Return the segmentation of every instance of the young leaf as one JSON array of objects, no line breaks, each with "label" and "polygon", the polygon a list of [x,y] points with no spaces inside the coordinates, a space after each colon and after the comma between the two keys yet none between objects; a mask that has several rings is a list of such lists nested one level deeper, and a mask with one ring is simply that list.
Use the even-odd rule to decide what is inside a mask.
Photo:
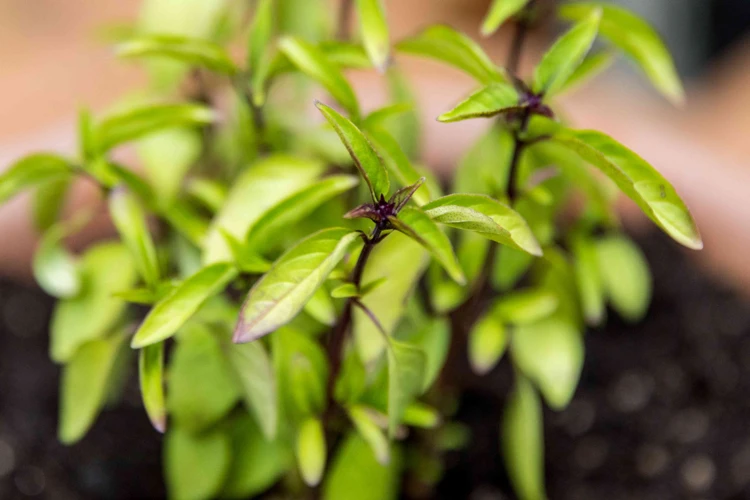
[{"label": "young leaf", "polygon": [[360,23],[363,42],[368,55],[374,66],[383,73],[389,58],[389,39],[388,26],[385,16],[385,9],[382,0],[356,0],[356,5]]},{"label": "young leaf", "polygon": [[516,380],[515,388],[511,394],[506,406],[500,431],[504,460],[514,489],[520,500],[538,500],[547,498],[544,485],[544,454],[542,410],[538,396],[530,382],[519,375]]},{"label": "young leaf", "polygon": [[575,70],[579,66],[590,49],[596,37],[601,17],[601,10],[595,9],[569,31],[556,41],[543,58],[535,70],[533,86],[533,90],[536,94],[553,95],[565,84]]},{"label": "young leaf", "polygon": [[601,8],[603,12],[600,29],[601,35],[621,50],[641,68],[656,88],[674,103],[681,104],[684,100],[684,91],[672,59],[667,48],[656,31],[646,22],[637,16],[623,8],[614,5],[589,2],[577,2],[562,5],[559,10],[560,16],[573,20],[579,20],[586,17],[593,10]]},{"label": "young leaf", "polygon": [[196,433],[208,428],[221,419],[235,406],[240,397],[240,387],[230,371],[215,334],[201,323],[193,323],[180,334],[175,350],[171,356],[168,374],[167,408],[176,425],[170,428],[178,427]]},{"label": "young leaf", "polygon": [[432,219],[423,211],[415,207],[406,207],[396,217],[391,215],[388,219],[394,228],[418,242],[430,252],[449,274],[453,280],[460,284],[465,284],[465,278],[452,248],[451,242]]},{"label": "young leaf", "polygon": [[525,7],[529,0],[494,0],[483,22],[480,33],[484,36],[490,36],[507,20],[518,13]]},{"label": "young leaf", "polygon": [[325,104],[316,102],[318,108],[337,133],[350,154],[358,170],[368,185],[373,201],[377,202],[381,195],[386,196],[389,191],[389,181],[387,172],[382,161],[362,132],[349,120]]},{"label": "young leaf", "polygon": [[233,76],[238,70],[225,49],[216,43],[203,39],[172,35],[154,35],[143,35],[119,45],[117,49],[117,55],[121,57],[159,57],[171,59],[186,63],[192,66],[200,66],[217,73]]},{"label": "young leaf", "polygon": [[558,298],[552,291],[541,288],[530,288],[532,289],[519,290],[503,295],[497,302],[493,309],[493,314],[497,316],[502,322],[514,325],[522,325],[536,322],[552,314],[557,308],[559,303]]},{"label": "young leaf", "polygon": [[542,256],[542,250],[525,220],[516,211],[504,204],[488,196],[471,194],[452,194],[435,200],[422,207],[433,220],[459,229],[475,231],[485,237],[511,247],[525,251],[534,256]]},{"label": "young leaf", "polygon": [[581,85],[599,75],[608,69],[614,61],[615,53],[608,51],[604,51],[593,54],[589,54],[570,76],[557,93],[560,94],[567,92]]},{"label": "young leaf", "polygon": [[79,440],[88,431],[106,400],[107,381],[114,365],[117,352],[123,341],[123,335],[113,335],[108,338],[93,340],[82,345],[68,360],[63,370],[62,377],[60,399],[60,417],[58,429],[58,438],[65,444],[72,444]]},{"label": "young leaf", "polygon": [[266,84],[270,73],[273,53],[270,46],[274,23],[274,0],[260,0],[256,6],[248,40],[247,63],[250,74],[253,105],[260,107],[265,103]]},{"label": "young leaf", "polygon": [[387,466],[378,463],[372,449],[364,439],[355,432],[351,432],[339,448],[328,473],[323,488],[323,500],[390,500],[398,498],[401,474],[403,466],[401,456],[397,449],[392,452],[390,461]]},{"label": "young leaf", "polygon": [[303,240],[289,250],[276,261],[271,270],[258,281],[250,291],[243,305],[234,334],[234,341],[239,343],[252,341],[269,333],[294,318],[348,251],[353,243],[359,238],[359,233],[343,229],[329,229],[318,232]]},{"label": "young leaf", "polygon": [[132,193],[122,189],[117,189],[111,192],[109,200],[109,210],[113,221],[123,241],[128,248],[145,283],[150,286],[155,286],[160,278],[160,268],[155,246],[147,226],[146,216],[139,201]]},{"label": "young leaf", "polygon": [[389,437],[393,437],[407,407],[422,391],[424,386],[426,360],[424,352],[418,348],[406,343],[390,340],[387,351],[388,355],[388,429]]},{"label": "young leaf", "polygon": [[652,291],[652,280],[647,261],[638,247],[630,240],[623,236],[612,236],[597,242],[595,250],[598,261],[598,266],[605,295],[608,297],[614,309],[625,319],[630,322],[637,322],[643,319],[650,303]]},{"label": "young leaf", "polygon": [[594,326],[601,324],[605,317],[604,292],[602,279],[596,247],[592,239],[582,234],[573,234],[571,238],[571,250],[574,260],[574,270],[583,314],[587,324]]},{"label": "young leaf", "polygon": [[335,305],[328,291],[324,286],[320,286],[305,305],[303,310],[314,319],[323,325],[332,326],[336,323],[337,317],[337,313]]},{"label": "young leaf", "polygon": [[163,370],[164,364],[164,343],[162,342],[142,348],[139,353],[139,376],[141,393],[144,406],[152,424],[157,431],[164,433],[166,429],[167,417],[164,390]]},{"label": "young leaf", "polygon": [[551,138],[575,152],[583,159],[602,171],[659,226],[676,241],[691,249],[701,249],[703,245],[699,232],[689,211],[674,189],[660,173],[635,153],[605,134],[593,131],[560,130]]},{"label": "young leaf", "polygon": [[229,263],[218,263],[201,269],[174,288],[169,294],[156,304],[146,317],[136,333],[130,345],[134,348],[139,348],[162,341],[174,335],[177,331],[198,309],[206,300],[221,292],[237,275],[237,270]]},{"label": "young leaf", "polygon": [[[137,153],[143,164],[144,171],[154,192],[158,194],[154,199],[141,198],[156,207],[163,208],[172,206],[181,190],[187,173],[200,157],[203,149],[203,140],[199,131],[186,128],[164,130],[147,136],[137,141],[136,146]],[[189,186],[191,193],[199,186],[205,187],[205,179],[191,179]]]},{"label": "young leaf", "polygon": [[385,106],[369,113],[362,121],[362,128],[368,130],[384,127],[387,121],[392,118],[397,117],[402,114],[414,110],[414,104],[407,102],[397,102]]},{"label": "young leaf", "polygon": [[461,70],[472,76],[481,83],[486,84],[496,81],[507,81],[506,77],[484,52],[481,47],[468,37],[447,26],[438,25],[430,27],[413,37],[405,39],[396,45],[397,50],[406,53],[438,60]]},{"label": "young leaf", "polygon": [[356,286],[352,283],[345,283],[331,290],[331,297],[336,298],[346,298],[359,297],[360,293]]},{"label": "young leaf", "polygon": [[282,52],[299,70],[322,85],[350,114],[356,120],[360,114],[358,102],[353,90],[336,65],[329,60],[325,54],[319,48],[300,38],[287,36],[280,40],[279,47]]},{"label": "young leaf", "polygon": [[25,189],[47,182],[70,177],[73,171],[72,166],[68,160],[61,156],[48,153],[37,153],[25,157],[15,163],[0,175],[0,204],[4,203]]},{"label": "young leaf", "polygon": [[390,444],[380,428],[373,419],[372,414],[373,410],[367,408],[359,405],[355,405],[348,408],[347,411],[358,432],[372,449],[378,463],[382,465],[387,465],[390,460]]},{"label": "young leaf", "polygon": [[132,286],[136,278],[136,271],[128,250],[123,245],[115,243],[105,243],[90,248],[80,260],[79,268],[82,284],[81,292],[73,298],[59,301],[53,313],[50,329],[51,338],[50,345],[50,355],[53,360],[59,363],[69,360],[81,344],[104,336],[117,324],[126,308],[126,303],[120,299],[114,298],[112,294]]},{"label": "young leaf", "polygon": [[488,118],[521,110],[524,106],[520,101],[520,97],[517,90],[512,86],[505,83],[495,82],[475,92],[448,112],[444,113],[438,117],[438,121],[445,122],[452,122],[481,117]]},{"label": "young leaf", "polygon": [[229,344],[223,346],[230,365],[239,382],[242,389],[242,396],[246,406],[253,415],[258,423],[266,440],[273,440],[276,436],[278,424],[278,408],[275,376],[269,357],[262,343],[250,343],[241,345]]},{"label": "young leaf", "polygon": [[514,361],[520,370],[530,379],[536,383],[550,406],[555,409],[562,409],[567,406],[573,395],[577,385],[583,364],[584,345],[581,333],[567,321],[556,315],[536,323],[517,326],[512,341],[512,352]]},{"label": "young leaf", "polygon": [[389,204],[393,205],[393,210],[398,214],[424,183],[426,179],[425,177],[421,177],[418,181],[411,185],[406,186],[398,190],[392,195],[388,201]]},{"label": "young leaf", "polygon": [[441,418],[439,413],[436,409],[419,402],[414,402],[406,408],[403,417],[403,424],[424,429],[435,429],[441,422]]},{"label": "young leaf", "polygon": [[322,424],[319,419],[311,417],[301,424],[297,434],[296,445],[296,456],[300,472],[304,481],[307,485],[312,487],[318,485],[322,477],[325,467],[327,453],[325,436]]},{"label": "young leaf", "polygon": [[[412,186],[420,181],[421,175],[411,163],[406,155],[396,140],[384,128],[368,128],[367,135],[371,143],[382,160],[390,178],[392,176],[398,183],[402,187]],[[429,187],[422,183],[413,196],[415,201],[419,206],[427,203],[430,199]]]},{"label": "young leaf", "polygon": [[471,366],[474,372],[482,376],[492,370],[502,357],[506,349],[508,341],[507,329],[495,314],[487,314],[478,320],[469,333],[468,344],[468,353]]},{"label": "young leaf", "polygon": [[81,289],[81,278],[75,257],[65,248],[62,240],[68,233],[64,225],[55,225],[44,234],[34,255],[32,266],[35,280],[43,290],[54,297],[63,298],[70,298],[76,296]]},{"label": "young leaf", "polygon": [[276,375],[278,389],[280,393],[285,415],[295,421],[299,421],[311,416],[320,414],[325,408],[326,399],[326,382],[328,378],[328,367],[326,355],[319,343],[311,339],[309,335],[286,327],[281,327],[271,338],[274,367]]},{"label": "young leaf", "polygon": [[221,228],[220,231],[231,251],[232,256],[232,260],[242,272],[252,274],[261,274],[267,272],[271,267],[271,263],[248,245],[241,242],[227,231]]},{"label": "young leaf", "polygon": [[109,116],[100,123],[97,131],[98,145],[103,153],[123,143],[137,139],[161,130],[182,127],[189,127],[210,124],[215,118],[214,111],[202,105],[194,104],[149,104]]},{"label": "young leaf", "polygon": [[53,178],[40,184],[37,188],[34,194],[32,209],[33,213],[35,228],[41,232],[48,229],[58,221],[65,206],[72,182],[72,176],[64,175],[58,178]]},{"label": "young leaf", "polygon": [[445,363],[450,345],[451,332],[449,322],[443,318],[436,318],[425,323],[415,335],[408,338],[409,342],[422,350],[425,355],[425,370],[424,383],[422,390],[427,391],[437,379]]},{"label": "young leaf", "polygon": [[325,178],[290,196],[265,213],[252,227],[247,236],[246,241],[250,247],[263,249],[268,246],[267,242],[277,235],[284,229],[293,225],[311,213],[315,209],[327,201],[352,188],[358,184],[358,178],[347,175],[337,175]]},{"label": "young leaf", "polygon": [[204,433],[194,434],[174,425],[167,434],[164,447],[165,478],[170,497],[176,500],[187,500],[215,498],[220,489],[230,467],[231,455],[231,444],[228,436],[222,430],[216,429]]}]

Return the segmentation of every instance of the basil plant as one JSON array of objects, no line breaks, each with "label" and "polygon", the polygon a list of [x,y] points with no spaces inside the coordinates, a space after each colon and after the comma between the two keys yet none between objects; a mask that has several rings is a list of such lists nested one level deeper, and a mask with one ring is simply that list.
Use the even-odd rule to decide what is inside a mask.
[{"label": "basil plant", "polygon": [[[463,389],[454,367],[466,353],[472,370],[485,375],[503,359],[513,367],[514,388],[507,399],[498,447],[517,495],[523,499],[544,499],[543,404],[560,411],[571,401],[582,370],[586,328],[604,323],[608,308],[629,321],[641,320],[649,304],[650,275],[641,252],[621,230],[613,204],[618,190],[633,200],[656,225],[683,246],[698,250],[703,244],[688,209],[668,181],[634,151],[601,132],[576,128],[557,113],[556,98],[602,71],[620,54],[631,60],[666,98],[679,104],[684,94],[669,53],[653,29],[633,14],[604,2],[564,2],[556,11],[569,27],[540,58],[531,76],[519,74],[517,67],[526,32],[546,13],[534,0],[494,0],[480,31],[485,35],[516,25],[509,61],[492,61],[472,38],[447,26],[432,26],[403,40],[392,41],[382,0],[344,0],[339,12],[323,0],[185,1],[148,0],[139,21],[117,39],[116,55],[143,65],[150,83],[100,117],[81,111],[76,157],[41,152],[21,159],[0,176],[0,200],[5,201],[25,190],[33,191],[34,221],[42,236],[32,264],[37,282],[58,300],[50,325],[52,361],[63,365],[58,438],[69,445],[83,438],[105,403],[117,397],[124,369],[137,362],[144,409],[157,432],[164,433],[164,475],[171,498],[237,498],[266,494],[333,499],[395,499],[407,480],[436,485],[446,450],[473,445],[454,415]],[[490,126],[446,179],[438,179],[419,162],[419,125],[412,92],[393,55],[433,59],[475,79],[476,91],[436,118],[449,128],[464,120],[487,119]],[[70,219],[59,216],[70,186],[82,177],[98,186],[118,236],[73,255],[64,240],[85,227],[92,213],[85,209]],[[390,88],[390,104],[365,114],[346,75],[349,69],[370,70]],[[580,208],[572,216],[559,217],[573,198]]]}]

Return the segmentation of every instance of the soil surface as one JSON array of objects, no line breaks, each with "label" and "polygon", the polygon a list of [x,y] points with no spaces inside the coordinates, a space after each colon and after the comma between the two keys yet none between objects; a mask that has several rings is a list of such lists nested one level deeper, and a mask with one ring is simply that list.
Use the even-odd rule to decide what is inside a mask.
[{"label": "soil surface", "polygon": [[[750,499],[750,306],[696,270],[674,243],[655,233],[641,242],[654,273],[654,298],[648,318],[640,325],[625,325],[611,312],[607,328],[586,334],[586,361],[580,385],[570,407],[561,413],[545,411],[546,460],[548,493],[552,500],[591,500]],[[158,498],[164,495],[160,458],[160,436],[153,431],[140,406],[138,388],[131,381],[125,389],[123,400],[113,409],[104,411],[89,434],[77,445],[67,448],[56,441],[58,369],[48,358],[47,326],[53,301],[36,290],[0,282],[0,499],[31,498],[55,499]],[[472,443],[466,451],[449,453],[445,476],[434,498],[485,500],[513,498],[499,456],[499,420],[512,378],[505,362],[464,395],[458,416],[472,431]]]}]

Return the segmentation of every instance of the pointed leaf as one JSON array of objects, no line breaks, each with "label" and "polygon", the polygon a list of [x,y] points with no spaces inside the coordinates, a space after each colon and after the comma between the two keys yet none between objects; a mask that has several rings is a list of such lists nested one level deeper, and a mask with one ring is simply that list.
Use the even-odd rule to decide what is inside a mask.
[{"label": "pointed leaf", "polygon": [[615,57],[615,53],[608,51],[604,51],[588,55],[570,76],[563,86],[559,90],[558,95],[567,92],[583,84],[599,75],[608,69],[613,64]]},{"label": "pointed leaf", "polygon": [[218,429],[199,434],[194,434],[180,427],[172,427],[166,436],[164,448],[165,478],[170,498],[177,500],[213,499],[220,490],[230,466],[231,456],[231,447],[229,438],[224,431]]},{"label": "pointed leaf", "polygon": [[389,437],[393,437],[407,407],[422,391],[424,384],[426,365],[426,359],[423,351],[418,348],[406,343],[391,340],[387,351],[388,355],[388,429]]},{"label": "pointed leaf", "polygon": [[635,153],[605,134],[594,131],[561,130],[551,138],[562,144],[576,153],[583,159],[602,171],[658,225],[676,241],[691,249],[701,249],[703,245],[698,229],[688,209],[675,190],[660,173]]},{"label": "pointed leaf", "polygon": [[378,425],[373,419],[372,414],[374,410],[368,408],[360,405],[355,405],[348,408],[347,411],[357,431],[372,449],[378,463],[382,465],[387,465],[390,460],[390,443]]},{"label": "pointed leaf", "polygon": [[346,283],[335,288],[331,292],[331,296],[334,298],[344,298],[359,297],[359,291],[356,286],[352,283]]},{"label": "pointed leaf", "polygon": [[318,485],[322,477],[325,467],[327,453],[325,436],[322,424],[320,420],[316,418],[310,418],[302,423],[298,431],[296,442],[296,453],[298,465],[303,479],[306,484],[311,487]]},{"label": "pointed leaf", "polygon": [[225,49],[219,45],[204,39],[173,35],[143,35],[121,44],[117,48],[117,55],[121,57],[157,57],[171,59],[186,63],[192,66],[199,66],[215,72],[230,75],[234,75],[238,70]]},{"label": "pointed leaf", "polygon": [[395,192],[387,202],[393,205],[396,213],[400,212],[403,208],[414,195],[419,188],[423,185],[426,179],[425,177],[421,177],[416,183],[402,188]]},{"label": "pointed leaf", "polygon": [[164,343],[160,342],[143,348],[139,353],[139,376],[141,393],[144,406],[152,424],[157,431],[164,433],[166,429],[167,422],[166,403],[165,403],[163,374],[164,366]]},{"label": "pointed leaf", "polygon": [[497,302],[493,308],[493,314],[505,323],[515,325],[522,325],[536,322],[550,315],[557,309],[559,302],[558,298],[552,291],[542,288],[530,288],[532,289],[518,290],[503,295]]},{"label": "pointed leaf", "polygon": [[508,336],[506,328],[496,315],[492,314],[487,314],[478,320],[469,332],[468,348],[469,361],[474,372],[480,375],[483,375],[491,371],[500,360],[505,352],[508,342]]},{"label": "pointed leaf", "polygon": [[253,105],[260,107],[265,103],[266,84],[270,74],[273,55],[271,44],[274,24],[274,0],[260,0],[257,4],[251,26],[248,42],[247,64],[250,74]]},{"label": "pointed leaf", "polygon": [[471,194],[452,194],[432,201],[423,207],[426,213],[435,221],[460,229],[475,231],[492,240],[524,251],[536,256],[542,255],[541,247],[523,217],[510,207],[488,196]]},{"label": "pointed leaf", "polygon": [[533,87],[533,91],[539,94],[552,95],[558,92],[580,64],[590,49],[596,37],[601,17],[601,9],[594,10],[560,38],[554,44],[545,55],[535,70]]},{"label": "pointed leaf", "polygon": [[643,319],[648,309],[651,300],[652,290],[652,279],[648,264],[641,250],[630,240],[623,236],[612,236],[597,242],[595,251],[598,258],[598,266],[604,291],[615,310],[625,319],[630,322],[637,322]]},{"label": "pointed leaf", "polygon": [[[367,134],[371,143],[381,158],[389,176],[395,179],[401,187],[412,186],[420,181],[421,175],[411,163],[399,144],[393,136],[382,128],[369,128]],[[430,200],[430,195],[428,187],[424,184],[422,184],[414,195],[414,200],[420,205],[426,203]]]},{"label": "pointed leaf", "polygon": [[521,376],[517,376],[515,387],[506,406],[500,433],[504,459],[513,487],[519,499],[524,500],[538,500],[547,498],[544,485],[544,454],[542,410],[538,396],[530,382]]},{"label": "pointed leaf", "polygon": [[292,63],[296,67],[302,72],[323,86],[350,114],[356,120],[359,116],[359,106],[353,90],[336,65],[328,59],[326,55],[319,48],[300,38],[287,36],[279,40],[279,48]]},{"label": "pointed leaf", "polygon": [[381,195],[386,196],[389,191],[389,184],[388,175],[382,161],[362,132],[349,120],[325,104],[316,101],[317,107],[332,126],[349,152],[358,170],[367,183],[374,202],[377,202]]},{"label": "pointed leaf", "polygon": [[356,5],[361,28],[362,39],[368,55],[374,66],[383,72],[388,61],[389,53],[389,39],[388,26],[385,16],[385,9],[382,0],[356,0]]},{"label": "pointed leaf", "polygon": [[114,335],[108,338],[93,340],[82,345],[70,358],[63,369],[60,398],[60,419],[58,429],[58,437],[65,444],[71,444],[81,439],[91,426],[106,400],[107,381],[114,366],[117,352],[123,341],[123,335]]},{"label": "pointed leaf", "polygon": [[441,422],[441,418],[439,413],[436,409],[417,401],[408,406],[405,411],[403,417],[403,424],[410,426],[425,429],[435,429]]},{"label": "pointed leaf", "polygon": [[488,36],[492,34],[507,20],[518,13],[525,7],[529,0],[494,0],[482,24],[481,32],[483,36]]},{"label": "pointed leaf", "polygon": [[201,269],[181,283],[176,287],[153,308],[146,317],[136,333],[130,345],[134,348],[139,348],[162,341],[174,335],[177,331],[199,308],[206,300],[220,293],[237,275],[237,270],[229,263],[218,263]]},{"label": "pointed leaf", "polygon": [[33,204],[32,208],[33,212],[35,226],[37,230],[44,231],[48,229],[59,220],[65,207],[72,182],[72,176],[64,175],[58,178],[56,177],[41,183],[37,188],[34,194]]},{"label": "pointed leaf", "polygon": [[423,211],[415,207],[406,207],[395,217],[389,217],[390,223],[398,230],[418,242],[430,252],[449,274],[453,280],[460,284],[465,284],[465,278],[454,252],[450,241],[433,220]]},{"label": "pointed leaf", "polygon": [[518,111],[525,106],[520,102],[520,97],[517,90],[513,86],[503,83],[493,83],[473,93],[466,99],[457,105],[454,109],[439,116],[437,121],[446,122],[453,122],[480,117],[487,118]]},{"label": "pointed leaf", "polygon": [[35,280],[43,290],[54,297],[63,298],[70,298],[76,296],[81,289],[81,278],[75,257],[64,247],[63,240],[69,233],[63,225],[55,225],[44,234],[34,255],[32,266]]},{"label": "pointed leaf", "polygon": [[376,222],[380,222],[383,218],[380,212],[376,206],[370,203],[367,203],[354,208],[342,216],[346,219],[368,218]]},{"label": "pointed leaf", "polygon": [[392,118],[397,117],[402,114],[414,110],[414,105],[407,102],[396,102],[370,112],[362,121],[362,127],[368,130],[382,128],[388,120]]},{"label": "pointed leaf", "polygon": [[329,229],[318,232],[303,240],[289,250],[277,260],[271,270],[258,281],[249,292],[242,309],[234,334],[234,341],[239,343],[252,341],[271,332],[293,319],[340,261],[359,237],[359,233],[343,229]]},{"label": "pointed leaf", "polygon": [[122,189],[116,189],[110,194],[109,203],[109,210],[113,221],[123,241],[128,248],[138,269],[140,274],[147,285],[153,286],[160,280],[160,268],[155,246],[147,226],[146,217],[140,202],[132,193]]},{"label": "pointed leaf", "polygon": [[72,173],[72,166],[68,160],[61,156],[48,153],[37,153],[25,157],[13,164],[0,175],[0,203],[4,203],[25,189],[47,182],[70,177]]},{"label": "pointed leaf", "polygon": [[494,81],[506,81],[507,79],[500,70],[483,51],[480,46],[468,37],[447,26],[438,25],[430,27],[415,36],[399,42],[396,47],[399,51],[410,54],[435,59],[455,67],[469,74],[483,84],[487,84]]},{"label": "pointed leaf", "polygon": [[593,10],[601,8],[603,12],[600,29],[601,35],[621,50],[641,68],[655,87],[674,103],[679,104],[684,101],[684,92],[680,79],[669,51],[656,31],[646,22],[634,14],[623,8],[615,5],[590,2],[577,2],[561,6],[559,12],[562,17],[573,20],[580,20],[587,16]]},{"label": "pointed leaf", "polygon": [[571,250],[574,260],[574,270],[583,314],[587,324],[594,326],[601,324],[606,314],[604,300],[605,298],[601,273],[599,263],[599,257],[594,242],[591,238],[581,234],[574,234],[571,239]]}]

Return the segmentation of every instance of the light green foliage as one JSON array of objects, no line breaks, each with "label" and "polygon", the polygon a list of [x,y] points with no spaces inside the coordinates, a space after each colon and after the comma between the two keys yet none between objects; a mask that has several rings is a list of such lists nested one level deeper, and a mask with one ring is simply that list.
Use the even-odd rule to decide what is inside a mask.
[{"label": "light green foliage", "polygon": [[325,466],[327,453],[325,437],[321,421],[315,418],[309,418],[301,424],[297,434],[296,443],[296,454],[298,466],[303,479],[308,486],[316,486],[321,480]]},{"label": "light green foliage", "polygon": [[[600,324],[606,315],[604,302],[605,298],[597,248],[592,238],[579,233],[573,235],[571,239],[571,249],[573,256],[575,273],[583,314],[587,323],[594,326]],[[614,265],[620,267],[619,262]]]},{"label": "light green foliage", "polygon": [[274,26],[275,8],[273,0],[260,0],[256,6],[252,23],[249,31],[247,57],[247,65],[251,75],[251,85],[253,104],[261,107],[265,101],[266,82],[271,66],[271,49],[270,44]]},{"label": "light green foliage", "polygon": [[216,429],[204,433],[194,434],[178,426],[173,426],[167,434],[164,446],[165,478],[170,496],[176,500],[207,500],[215,497],[220,490],[230,468],[231,452],[231,445],[229,437],[222,430]]},{"label": "light green foliage", "polygon": [[393,437],[404,412],[413,399],[423,391],[426,367],[426,358],[423,351],[409,344],[391,340],[387,348],[388,362],[388,436]]},{"label": "light green foliage", "polygon": [[139,200],[131,193],[122,189],[112,191],[109,201],[109,209],[114,223],[123,241],[128,248],[143,280],[150,286],[155,286],[160,278],[159,264],[155,246],[148,229],[145,213]]},{"label": "light green foliage", "polygon": [[594,251],[598,260],[598,266],[604,293],[616,311],[625,319],[631,322],[638,322],[645,316],[650,302],[652,290],[651,279],[648,264],[639,248],[625,236],[611,236],[597,242]]},{"label": "light green foliage", "polygon": [[364,45],[372,64],[382,72],[385,68],[388,61],[389,51],[389,31],[385,16],[385,8],[382,0],[356,0],[356,5],[358,13]]},{"label": "light green foliage", "polygon": [[390,460],[390,444],[387,438],[375,420],[378,416],[373,414],[375,411],[366,407],[356,405],[347,409],[348,414],[359,434],[367,443],[372,449],[378,463],[382,465],[387,465]]},{"label": "light green foliage", "polygon": [[493,0],[492,4],[482,24],[481,29],[482,35],[487,36],[492,34],[507,20],[514,15],[518,13],[528,4],[529,0]]},{"label": "light green foliage", "polygon": [[25,189],[47,182],[71,176],[72,167],[68,160],[58,155],[45,153],[37,153],[23,158],[12,165],[0,175],[0,203],[4,203]]},{"label": "light green foliage", "polygon": [[497,317],[507,324],[518,325],[530,324],[540,320],[552,314],[558,308],[558,298],[553,292],[540,288],[516,291],[506,294],[498,300],[494,307],[493,312]]},{"label": "light green foliage", "polygon": [[280,328],[271,338],[274,369],[280,394],[280,400],[283,406],[284,414],[295,422],[321,412],[325,403],[325,386],[328,375],[328,368],[325,355],[319,345],[305,334],[290,328]]},{"label": "light green foliage", "polygon": [[70,189],[72,177],[68,175],[56,176],[42,183],[35,189],[32,208],[35,226],[37,230],[44,231],[48,229],[59,220],[65,207]]},{"label": "light green foliage", "polygon": [[442,122],[452,122],[481,117],[488,118],[507,113],[518,111],[523,108],[518,92],[513,86],[505,83],[495,82],[475,92],[450,111],[439,116],[438,120]]},{"label": "light green foliage", "polygon": [[613,64],[616,55],[610,51],[603,51],[587,55],[581,63],[570,76],[558,92],[560,94],[567,92],[580,86],[607,70]]},{"label": "light green foliage", "polygon": [[[422,176],[418,170],[413,166],[397,141],[389,132],[379,127],[369,127],[367,130],[367,136],[370,142],[381,159],[387,171],[389,178],[395,179],[402,188],[417,183]],[[418,205],[422,205],[430,200],[430,191],[428,185],[422,184],[412,198]]]},{"label": "light green foliage", "polygon": [[650,25],[641,18],[626,10],[615,5],[591,2],[576,2],[561,6],[560,15],[565,18],[575,20],[580,20],[596,9],[602,9],[602,16],[600,28],[601,35],[622,51],[641,68],[652,83],[657,89],[674,103],[679,104],[684,103],[684,91],[669,51],[660,37]]},{"label": "light green foliage", "polygon": [[508,335],[507,328],[495,314],[487,314],[481,318],[477,322],[472,328],[469,334],[468,343],[468,355],[473,370],[480,375],[488,373],[499,361],[505,352],[508,342]]},{"label": "light green foliage", "polygon": [[129,58],[134,57],[162,57],[172,59],[192,65],[204,67],[212,71],[232,75],[238,71],[236,67],[226,51],[221,46],[206,40],[173,35],[144,35],[121,44],[117,49],[118,56]]},{"label": "light green foliage", "polygon": [[32,265],[35,280],[44,291],[57,298],[70,298],[79,294],[81,289],[81,278],[76,259],[65,247],[63,239],[67,236],[68,230],[64,225],[56,225],[49,229],[42,238],[35,253]]},{"label": "light green foliage", "polygon": [[139,376],[141,392],[145,409],[155,429],[163,433],[166,429],[167,420],[166,406],[164,392],[164,343],[160,342],[143,348],[139,352]]}]

